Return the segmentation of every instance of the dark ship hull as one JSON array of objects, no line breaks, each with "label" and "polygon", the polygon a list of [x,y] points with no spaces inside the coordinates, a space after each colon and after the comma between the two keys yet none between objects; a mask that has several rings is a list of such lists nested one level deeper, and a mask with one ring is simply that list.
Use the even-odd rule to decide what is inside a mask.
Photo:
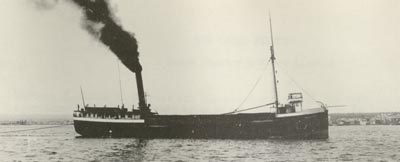
[{"label": "dark ship hull", "polygon": [[141,119],[133,120],[109,118],[109,119],[78,117],[74,118],[75,131],[83,137],[123,137],[146,138],[179,138],[200,139],[204,138],[209,139],[261,139],[276,138],[299,139],[327,139],[329,135],[328,130],[328,112],[324,107],[296,113],[279,114],[271,113],[231,114],[223,115],[156,115],[148,116],[145,120]]}]

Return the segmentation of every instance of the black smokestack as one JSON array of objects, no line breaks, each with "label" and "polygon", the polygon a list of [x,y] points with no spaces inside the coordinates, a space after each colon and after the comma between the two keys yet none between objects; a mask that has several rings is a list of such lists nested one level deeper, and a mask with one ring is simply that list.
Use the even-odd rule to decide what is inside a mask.
[{"label": "black smokestack", "polygon": [[136,73],[141,72],[142,68],[139,61],[138,56],[139,56],[137,40],[135,38],[132,34],[126,31],[118,24],[114,21],[113,16],[110,10],[107,0],[72,0],[72,2],[81,8],[84,12],[84,17],[83,24],[86,30],[93,36],[97,38],[113,52],[129,70]]}]

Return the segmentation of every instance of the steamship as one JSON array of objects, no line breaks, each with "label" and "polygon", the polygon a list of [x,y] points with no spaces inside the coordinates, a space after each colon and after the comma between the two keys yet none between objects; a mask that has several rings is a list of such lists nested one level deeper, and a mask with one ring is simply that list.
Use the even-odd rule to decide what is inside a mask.
[{"label": "steamship", "polygon": [[278,96],[277,81],[276,77],[274,47],[272,33],[272,26],[270,26],[271,34],[270,58],[273,74],[275,102],[263,105],[271,108],[272,112],[254,113],[244,113],[244,110],[239,110],[224,114],[198,115],[164,115],[152,112],[150,108],[150,104],[146,103],[141,72],[135,72],[139,102],[137,109],[124,107],[98,107],[85,105],[73,112],[74,127],[76,132],[83,137],[121,137],[144,138],[185,138],[196,139],[200,138],[207,139],[215,138],[220,139],[265,139],[272,138],[295,139],[326,139],[329,137],[328,124],[328,113],[327,106],[322,103],[320,107],[311,109],[302,109],[303,97],[302,93],[289,93],[287,103],[283,104],[278,101]]}]

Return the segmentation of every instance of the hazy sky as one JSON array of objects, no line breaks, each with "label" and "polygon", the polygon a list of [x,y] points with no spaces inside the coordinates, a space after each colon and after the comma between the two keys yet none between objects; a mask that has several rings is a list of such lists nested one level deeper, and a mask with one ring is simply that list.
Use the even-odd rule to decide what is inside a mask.
[{"label": "hazy sky", "polygon": [[[143,66],[144,86],[153,109],[165,114],[220,113],[228,112],[236,108],[246,96],[259,76],[264,70],[270,55],[269,49],[270,41],[268,18],[268,11],[272,13],[276,57],[279,82],[278,83],[280,102],[285,103],[288,93],[303,91],[289,79],[292,78],[313,97],[305,95],[305,107],[315,107],[312,97],[331,105],[349,105],[343,108],[331,108],[329,112],[360,112],[399,111],[400,84],[400,47],[400,0],[331,0],[300,1],[228,0],[118,0],[112,0],[111,5],[120,24],[127,30],[134,33],[139,42],[140,60]],[[84,31],[81,26],[82,15],[79,9],[68,3],[61,1],[45,8],[36,6],[31,0],[4,0],[0,8],[0,88],[0,114],[70,114],[81,101],[79,86],[83,87],[87,104],[94,105],[120,105],[117,63],[117,58],[104,46]],[[271,68],[269,66],[257,88],[242,107],[255,106],[273,101]],[[125,105],[138,104],[134,74],[120,64],[122,83]]]}]

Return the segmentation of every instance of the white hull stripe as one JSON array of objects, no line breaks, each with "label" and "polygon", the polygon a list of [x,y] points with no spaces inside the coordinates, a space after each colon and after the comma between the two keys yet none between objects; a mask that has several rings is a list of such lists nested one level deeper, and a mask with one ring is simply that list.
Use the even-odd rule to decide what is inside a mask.
[{"label": "white hull stripe", "polygon": [[273,120],[257,120],[253,121],[250,122],[254,123],[266,123],[273,122]]},{"label": "white hull stripe", "polygon": [[169,126],[163,125],[149,125],[149,127],[160,128],[168,127]]},{"label": "white hull stripe", "polygon": [[76,121],[81,121],[94,122],[111,123],[143,123],[145,122],[144,119],[109,119],[93,118],[86,118],[78,117],[74,117],[73,120]]},{"label": "white hull stripe", "polygon": [[326,111],[322,108],[315,108],[313,109],[307,109],[300,112],[293,113],[281,114],[276,114],[276,116],[277,118],[288,117],[300,116],[307,115],[315,114],[320,113]]}]

